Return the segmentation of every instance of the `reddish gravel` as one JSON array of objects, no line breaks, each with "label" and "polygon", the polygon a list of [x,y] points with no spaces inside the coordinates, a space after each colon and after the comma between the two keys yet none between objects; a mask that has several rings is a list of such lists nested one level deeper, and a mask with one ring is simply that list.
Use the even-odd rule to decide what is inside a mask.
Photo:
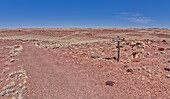
[{"label": "reddish gravel", "polygon": [[[8,84],[11,80],[5,80],[11,72],[17,71],[19,66],[23,66],[24,70],[25,70],[28,77],[26,85],[27,89],[24,95],[26,99],[93,99],[170,99],[170,74],[168,70],[165,70],[165,68],[169,68],[170,64],[170,50],[166,50],[166,48],[170,47],[170,42],[155,41],[147,40],[131,40],[125,41],[121,43],[121,53],[120,62],[116,62],[117,52],[116,43],[109,41],[67,45],[68,46],[60,46],[58,47],[54,46],[50,47],[50,45],[55,45],[55,42],[46,41],[46,42],[35,40],[0,40],[0,49],[0,59],[1,60],[0,67],[0,80],[4,79],[0,84],[0,94],[4,86]],[[19,55],[15,57],[9,57],[9,53],[11,49],[6,48],[6,46],[13,46],[16,45],[23,45],[23,50]],[[100,32],[101,34],[108,31],[111,35],[112,32],[127,32],[138,31],[134,29],[124,30],[90,30],[92,34],[86,34],[86,36],[92,37],[96,37],[96,32]],[[6,66],[4,62],[11,60],[12,58],[20,60],[15,62],[14,62]],[[74,31],[70,30],[66,33],[73,33],[72,35],[81,35],[79,34],[74,34]],[[16,29],[17,34],[20,35],[27,34],[28,31],[21,34]],[[11,99],[12,95],[11,97],[7,96],[1,98],[3,99]],[[40,29],[34,31],[36,36],[42,33],[36,33]],[[1,73],[7,68],[9,68],[5,74]],[[44,36],[50,36],[47,32]],[[159,50],[159,48],[165,48],[165,50]],[[60,34],[60,31],[56,32]],[[50,35],[54,35],[52,32]],[[65,34],[59,35],[64,36]],[[144,42],[145,46],[142,45]],[[43,33],[46,31],[42,31]],[[26,31],[27,29],[23,30]]]},{"label": "reddish gravel", "polygon": [[[150,98],[155,98],[159,97],[163,98],[168,99],[169,97],[168,93],[169,87],[168,83],[169,79],[165,77],[166,71],[164,71],[162,66],[157,68],[152,66],[158,66],[161,64],[154,61],[154,59],[149,62],[145,61],[137,63],[128,63],[127,65],[133,68],[138,67],[145,66],[154,72],[158,70],[162,71],[163,73],[157,75],[153,73],[151,78],[149,72],[148,74],[148,70],[134,70],[133,73],[128,73],[127,70],[128,68],[124,67],[125,63],[117,63],[116,61],[112,62],[103,61],[102,59],[94,59],[79,57],[75,50],[74,54],[69,55],[70,50],[66,49],[59,49],[56,51],[49,49],[41,49],[33,47],[32,44],[27,44],[23,46],[25,50],[21,56],[21,63],[24,63],[28,76],[28,85],[30,89],[27,94],[27,98],[38,99],[50,99],[61,98],[59,99],[68,98],[66,99],[73,98],[93,98],[97,99],[110,98],[121,98],[125,99],[130,98],[134,99],[145,98],[145,99]],[[105,86],[106,81],[111,81],[115,82],[113,86]]]}]

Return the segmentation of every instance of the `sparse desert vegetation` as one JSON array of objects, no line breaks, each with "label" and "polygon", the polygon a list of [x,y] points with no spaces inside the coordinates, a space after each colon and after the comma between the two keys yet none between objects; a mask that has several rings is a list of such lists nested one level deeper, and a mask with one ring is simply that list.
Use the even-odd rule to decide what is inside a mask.
[{"label": "sparse desert vegetation", "polygon": [[[60,29],[50,28],[52,29],[44,28],[26,28],[24,29],[0,29],[0,99],[56,99],[56,97],[60,99],[110,99],[114,98],[119,99],[169,99],[170,97],[170,75],[169,71],[170,67],[170,29],[92,29],[80,29],[76,28]],[[120,62],[117,62],[117,42],[113,42],[111,38],[115,38],[119,36],[126,39],[120,43]]]}]

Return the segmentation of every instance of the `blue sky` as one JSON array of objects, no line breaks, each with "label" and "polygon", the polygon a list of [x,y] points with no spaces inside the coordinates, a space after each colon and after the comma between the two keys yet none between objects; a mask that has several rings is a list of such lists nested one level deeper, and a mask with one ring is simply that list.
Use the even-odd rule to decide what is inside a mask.
[{"label": "blue sky", "polygon": [[170,28],[170,0],[0,0],[0,28]]}]

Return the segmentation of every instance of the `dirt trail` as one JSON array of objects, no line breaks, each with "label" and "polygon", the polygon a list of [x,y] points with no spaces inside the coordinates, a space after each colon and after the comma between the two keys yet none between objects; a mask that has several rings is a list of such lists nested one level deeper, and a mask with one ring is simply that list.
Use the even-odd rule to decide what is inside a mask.
[{"label": "dirt trail", "polygon": [[[46,50],[40,49],[34,47],[30,44],[24,46],[24,51],[21,57],[23,57],[21,61],[22,64],[23,62],[28,75],[28,81],[29,91],[27,94],[27,98],[30,99],[54,99],[58,98],[62,99],[67,98],[75,98],[77,97],[82,98],[86,98],[94,96],[94,97],[102,94],[97,87],[100,87],[98,86],[92,88],[93,84],[94,83],[88,82],[90,79],[90,76],[88,79],[85,75],[80,76],[76,68],[75,67],[76,64],[71,64],[71,63],[67,65],[63,64],[65,60],[71,60],[69,59],[64,59],[64,60],[56,54],[51,54],[51,52]],[[98,95],[92,92],[96,90],[99,90]],[[87,72],[85,71],[80,71],[83,72]]]}]

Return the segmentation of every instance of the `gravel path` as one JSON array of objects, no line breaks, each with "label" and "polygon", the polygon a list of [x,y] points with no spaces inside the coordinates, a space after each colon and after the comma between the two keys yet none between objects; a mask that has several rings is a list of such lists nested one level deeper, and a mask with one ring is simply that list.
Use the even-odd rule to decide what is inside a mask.
[{"label": "gravel path", "polygon": [[[71,63],[67,65],[63,64],[65,60],[70,60],[69,58],[65,59],[61,59],[57,54],[51,54],[54,53],[43,49],[38,49],[30,45],[26,45],[24,46],[25,50],[23,56],[22,61],[25,65],[25,68],[27,72],[28,76],[28,84],[29,88],[30,88],[28,93],[27,96],[28,99],[54,99],[58,98],[62,99],[85,98],[94,97],[94,98],[99,96],[103,93],[98,90],[102,90],[97,88],[100,86],[94,86],[90,78],[86,77],[86,75],[78,75],[81,74],[77,72],[77,68],[79,67],[78,65],[76,69],[74,64]],[[92,92],[97,90],[100,92],[98,93],[96,92],[92,93]],[[86,70],[82,70],[81,72],[87,72]]]}]

